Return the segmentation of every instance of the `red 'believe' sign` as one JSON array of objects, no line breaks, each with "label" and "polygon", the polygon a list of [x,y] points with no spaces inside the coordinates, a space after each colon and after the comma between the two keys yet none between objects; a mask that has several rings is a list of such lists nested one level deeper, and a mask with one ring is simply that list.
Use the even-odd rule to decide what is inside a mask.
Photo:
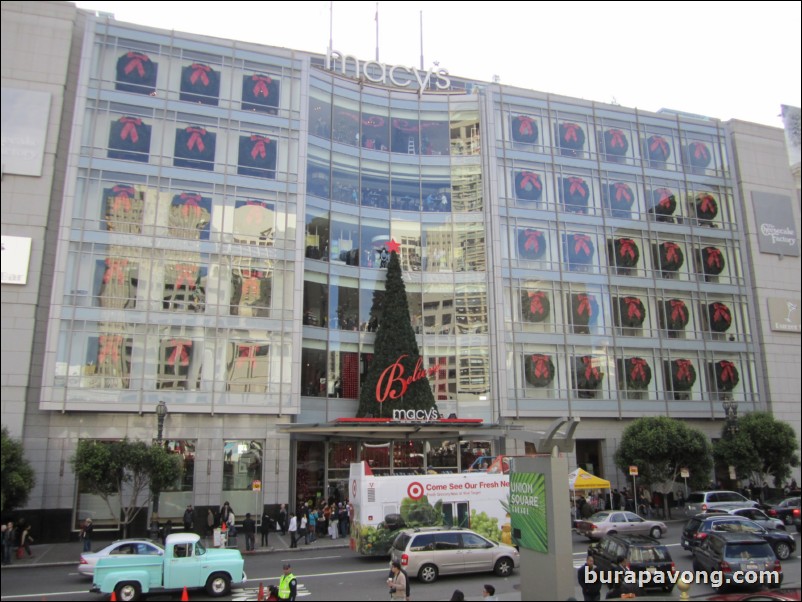
[{"label": "red 'believe' sign", "polygon": [[[440,365],[435,365],[424,371],[421,357],[418,358],[412,375],[408,377],[404,377],[405,370],[400,361],[408,355],[404,354],[382,372],[378,380],[376,387],[376,398],[377,402],[382,403],[389,398],[392,400],[398,399],[404,395],[410,384],[434,374],[438,371]],[[401,389],[395,387],[397,383]]]}]

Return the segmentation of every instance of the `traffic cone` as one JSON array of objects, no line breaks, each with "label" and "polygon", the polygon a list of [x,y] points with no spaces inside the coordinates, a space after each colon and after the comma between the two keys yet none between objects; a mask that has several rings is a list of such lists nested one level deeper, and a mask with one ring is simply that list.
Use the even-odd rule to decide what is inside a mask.
[{"label": "traffic cone", "polygon": [[257,602],[261,602],[265,600],[265,593],[263,583],[260,582],[257,598]]},{"label": "traffic cone", "polygon": [[221,532],[224,533],[226,533],[227,529],[226,522],[222,522],[221,528]]},{"label": "traffic cone", "polygon": [[117,602],[116,592],[112,591],[110,599],[110,602]]},{"label": "traffic cone", "polygon": [[181,598],[181,602],[189,602],[188,591],[186,586],[185,586],[182,593]]}]

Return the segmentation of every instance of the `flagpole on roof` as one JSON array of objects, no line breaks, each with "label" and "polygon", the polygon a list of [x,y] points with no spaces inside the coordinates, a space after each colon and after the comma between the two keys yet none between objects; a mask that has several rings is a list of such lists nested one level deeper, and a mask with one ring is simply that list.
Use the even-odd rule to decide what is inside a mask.
[{"label": "flagpole on roof", "polygon": [[376,2],[375,22],[376,32],[376,62],[379,62],[379,15],[378,8],[380,3]]},{"label": "flagpole on roof", "polygon": [[333,0],[331,0],[330,3],[330,30],[329,49],[332,50],[333,48]]},{"label": "flagpole on roof", "polygon": [[424,70],[424,66],[423,43],[423,24],[422,9],[420,12],[420,68],[422,72]]}]

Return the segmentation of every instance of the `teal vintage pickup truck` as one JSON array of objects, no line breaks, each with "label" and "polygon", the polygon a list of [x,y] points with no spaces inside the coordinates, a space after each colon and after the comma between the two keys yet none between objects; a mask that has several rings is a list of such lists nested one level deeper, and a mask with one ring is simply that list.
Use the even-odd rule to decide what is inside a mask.
[{"label": "teal vintage pickup truck", "polygon": [[180,590],[184,588],[205,588],[208,595],[214,597],[226,595],[230,592],[232,583],[239,584],[246,580],[243,558],[239,550],[207,548],[202,544],[198,535],[193,533],[174,533],[166,538],[164,555],[113,555],[99,559],[94,572],[92,592],[108,594],[115,592],[117,600],[127,602],[140,599],[142,595],[155,591]]}]

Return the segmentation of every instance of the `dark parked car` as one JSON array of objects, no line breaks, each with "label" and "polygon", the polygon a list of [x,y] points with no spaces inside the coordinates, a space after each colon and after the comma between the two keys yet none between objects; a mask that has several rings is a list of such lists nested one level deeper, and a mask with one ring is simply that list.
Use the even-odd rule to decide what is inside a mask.
[{"label": "dark parked car", "polygon": [[[726,579],[735,572],[776,571],[779,575],[779,582],[772,585],[779,586],[783,577],[781,563],[776,557],[769,544],[759,536],[747,533],[713,532],[705,539],[701,545],[694,549],[693,570],[710,573],[719,570]],[[730,585],[737,585],[725,581],[720,589]]]},{"label": "dark parked car", "polygon": [[[624,558],[623,568],[638,572],[643,571],[668,573],[676,570],[668,548],[655,539],[642,535],[622,535],[607,535],[598,542],[591,544],[588,549],[588,554],[593,556],[597,567],[602,571],[611,571],[618,570],[621,565],[618,560]],[[663,581],[668,584],[663,586],[653,585],[645,587],[659,588],[667,592],[671,592],[674,586],[667,577]]]},{"label": "dark parked car", "polygon": [[796,518],[800,518],[800,506],[802,498],[798,497],[791,497],[781,501],[778,504],[769,506],[766,510],[766,513],[771,517],[782,520],[784,524],[789,526],[793,525]]},{"label": "dark parked car", "polygon": [[717,513],[713,514],[701,514],[694,517],[687,522],[682,532],[681,543],[683,548],[692,551],[697,548],[714,532],[735,532],[752,534],[760,537],[769,544],[778,558],[784,560],[790,557],[796,549],[796,543],[793,536],[783,531],[765,529],[753,521],[734,515]]}]

